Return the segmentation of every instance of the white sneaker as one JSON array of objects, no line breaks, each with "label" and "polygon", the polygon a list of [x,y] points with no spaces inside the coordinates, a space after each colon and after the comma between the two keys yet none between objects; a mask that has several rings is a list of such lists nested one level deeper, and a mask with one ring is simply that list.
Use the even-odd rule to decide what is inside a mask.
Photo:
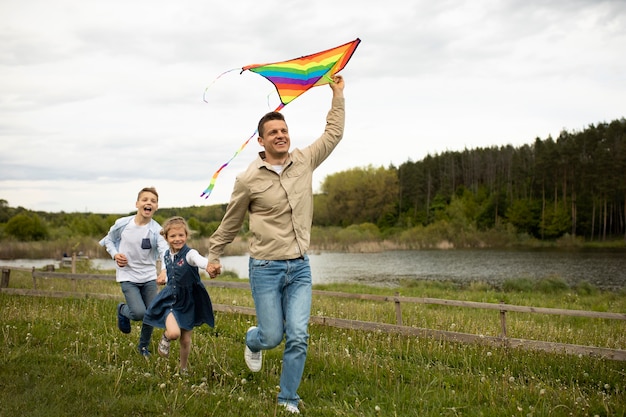
[{"label": "white sneaker", "polygon": [[290,413],[296,414],[300,414],[298,407],[291,404],[285,403],[280,404],[280,405],[284,406],[286,411]]},{"label": "white sneaker", "polygon": [[[262,367],[262,351],[252,352],[246,344],[244,352],[244,356],[245,362],[249,369],[253,372],[259,372]],[[252,326],[247,330],[249,331],[256,328],[256,326]]]}]

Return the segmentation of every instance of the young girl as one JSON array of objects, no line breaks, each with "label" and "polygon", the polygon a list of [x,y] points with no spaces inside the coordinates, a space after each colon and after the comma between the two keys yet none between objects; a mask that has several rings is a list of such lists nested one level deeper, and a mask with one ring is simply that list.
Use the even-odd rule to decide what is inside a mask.
[{"label": "young girl", "polygon": [[[181,217],[172,217],[165,222],[161,233],[169,245],[170,249],[166,251],[164,260],[167,272],[167,280],[165,288],[157,295],[146,312],[144,318],[144,322],[153,326],[165,329],[158,347],[159,354],[165,357],[169,356],[170,341],[180,339],[180,367],[181,373],[187,373],[187,364],[191,346],[192,329],[205,323],[212,327],[214,326],[214,318],[211,300],[207,291],[201,281],[198,268],[207,269],[208,259],[200,255],[197,250],[190,248],[185,244],[190,233],[186,221]],[[160,280],[159,284],[165,284]]]}]

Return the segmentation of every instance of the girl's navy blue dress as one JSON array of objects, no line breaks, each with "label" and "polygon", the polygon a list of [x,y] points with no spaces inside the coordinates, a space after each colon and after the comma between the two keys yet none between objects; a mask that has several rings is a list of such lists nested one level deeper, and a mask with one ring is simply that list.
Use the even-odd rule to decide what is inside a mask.
[{"label": "girl's navy blue dress", "polygon": [[143,322],[154,327],[165,328],[166,317],[172,311],[180,328],[190,330],[205,323],[214,328],[214,315],[211,300],[207,291],[201,280],[198,268],[187,263],[186,256],[190,249],[186,244],[182,249],[172,258],[168,249],[165,254],[165,263],[168,279],[167,284],[156,296],[144,316]]}]

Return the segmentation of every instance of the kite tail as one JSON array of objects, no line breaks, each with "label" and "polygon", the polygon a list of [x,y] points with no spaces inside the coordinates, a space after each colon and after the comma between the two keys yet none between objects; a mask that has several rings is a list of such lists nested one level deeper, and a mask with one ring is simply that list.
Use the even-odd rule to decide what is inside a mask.
[{"label": "kite tail", "polygon": [[[209,185],[202,193],[200,197],[204,197],[206,199],[209,197],[213,189],[218,176],[225,167],[242,151],[253,137],[255,137],[259,130],[256,130],[240,147],[229,160],[225,163],[214,173],[212,177]],[[282,103],[273,111],[279,111],[286,106]]]},{"label": "kite tail", "polygon": [[206,199],[209,197],[213,189],[218,176],[223,169],[242,151],[249,142],[257,133],[257,131],[255,131],[241,146],[228,161],[221,166],[213,175],[210,182],[209,186],[203,191],[200,197],[204,197]]},{"label": "kite tail", "polygon": [[220,78],[224,75],[233,71],[240,70],[240,68],[234,68],[224,72],[215,78],[205,89],[203,95],[203,100],[205,103],[209,103],[208,102],[206,99],[206,94],[208,89]]}]

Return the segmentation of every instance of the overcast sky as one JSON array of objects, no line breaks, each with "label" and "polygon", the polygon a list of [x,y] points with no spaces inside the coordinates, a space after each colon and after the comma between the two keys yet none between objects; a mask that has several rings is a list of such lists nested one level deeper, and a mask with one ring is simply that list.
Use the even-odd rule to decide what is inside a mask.
[{"label": "overcast sky", "polygon": [[[360,38],[361,44],[344,70],[347,117],[344,140],[314,175],[315,191],[326,175],[358,167],[397,165],[437,153],[511,144],[517,146],[559,135],[562,130],[573,131],[626,116],[626,1],[578,0],[441,0],[277,1],[139,0],[0,0],[0,197],[11,206],[54,212],[132,213],[138,190],[145,186],[155,186],[160,194],[160,207],[183,207],[227,203],[235,177],[252,161],[261,148],[254,138],[220,175],[213,194],[206,200],[199,197],[217,168],[229,159],[255,130],[258,119],[279,102],[271,83],[255,73],[232,71],[211,84],[222,72],[250,64],[286,60],[327,49]],[[321,85],[295,100],[284,109],[294,148],[306,146],[322,133],[331,98],[331,88]]]}]

